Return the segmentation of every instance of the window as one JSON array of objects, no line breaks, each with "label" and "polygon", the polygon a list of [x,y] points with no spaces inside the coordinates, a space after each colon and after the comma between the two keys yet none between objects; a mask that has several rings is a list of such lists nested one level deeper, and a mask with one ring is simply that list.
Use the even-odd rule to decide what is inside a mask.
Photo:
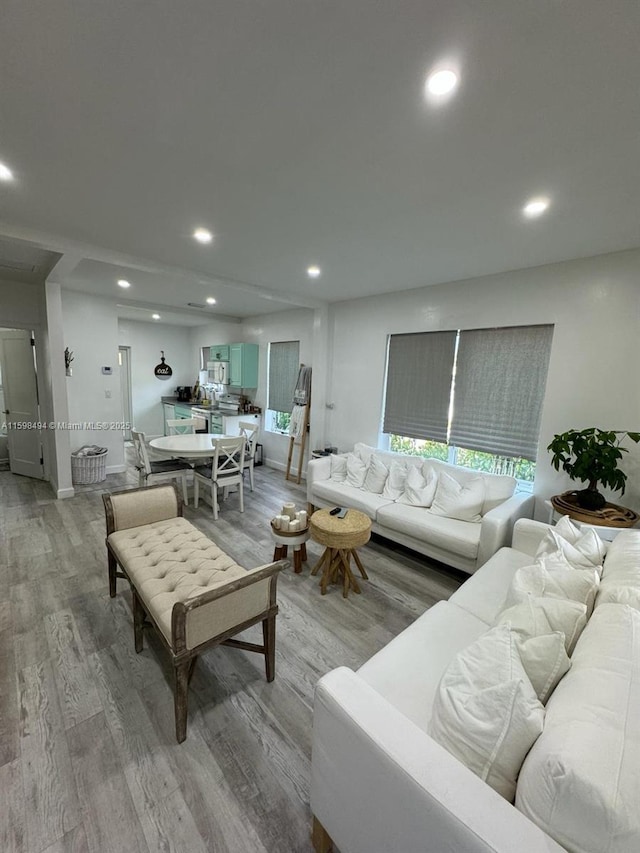
[{"label": "window", "polygon": [[[390,445],[392,450],[442,459],[479,470],[511,475],[525,484],[533,483],[539,430],[553,329],[550,325],[399,335],[391,335],[389,341],[386,394],[383,432],[390,434]],[[441,429],[444,418],[447,430]],[[452,348],[450,335],[456,341]]]},{"label": "window", "polygon": [[266,426],[267,430],[280,433],[288,432],[293,404],[293,398],[300,365],[299,358],[299,341],[287,341],[283,342],[274,342],[269,345],[268,358],[267,422]]}]

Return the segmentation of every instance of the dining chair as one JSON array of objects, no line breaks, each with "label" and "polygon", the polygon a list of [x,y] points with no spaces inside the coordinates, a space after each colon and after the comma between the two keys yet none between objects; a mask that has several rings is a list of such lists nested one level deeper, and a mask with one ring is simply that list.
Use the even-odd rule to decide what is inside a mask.
[{"label": "dining chair", "polygon": [[211,487],[211,499],[214,520],[218,519],[219,506],[218,501],[218,489],[224,490],[231,485],[238,485],[239,495],[240,511],[244,513],[243,488],[243,459],[246,440],[244,436],[213,439],[214,454],[212,464],[196,466],[193,470],[194,476],[194,505],[197,509],[199,502],[199,482]]},{"label": "dining chair", "polygon": [[166,424],[168,431],[168,435],[193,434],[195,433],[196,420],[183,418],[184,419],[167,419]]},{"label": "dining chair", "polygon": [[245,469],[249,469],[250,490],[254,491],[254,466],[259,428],[259,425],[254,421],[249,422],[245,421],[239,421],[240,434],[245,437],[246,443],[242,466],[243,473]]},{"label": "dining chair", "polygon": [[187,462],[177,459],[150,461],[145,440],[145,433],[131,429],[132,439],[138,459],[137,469],[139,474],[139,486],[143,487],[168,479],[181,479],[184,503],[188,505],[187,484],[187,473],[192,471],[191,467]]}]

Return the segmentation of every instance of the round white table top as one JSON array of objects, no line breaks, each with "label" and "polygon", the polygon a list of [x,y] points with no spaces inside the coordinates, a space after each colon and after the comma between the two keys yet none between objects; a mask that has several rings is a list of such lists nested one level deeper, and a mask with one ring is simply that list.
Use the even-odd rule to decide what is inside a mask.
[{"label": "round white table top", "polygon": [[159,452],[172,456],[192,457],[196,458],[203,457],[212,457],[215,451],[215,444],[217,440],[224,438],[239,438],[236,436],[202,433],[165,436],[153,439],[149,443],[150,447]]}]

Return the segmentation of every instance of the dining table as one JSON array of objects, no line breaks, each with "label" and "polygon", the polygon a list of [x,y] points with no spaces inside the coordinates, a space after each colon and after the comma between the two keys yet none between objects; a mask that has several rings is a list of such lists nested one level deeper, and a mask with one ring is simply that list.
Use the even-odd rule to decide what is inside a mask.
[{"label": "dining table", "polygon": [[176,456],[194,459],[212,457],[215,452],[215,445],[218,440],[226,438],[238,438],[234,436],[222,434],[202,433],[194,433],[192,434],[179,434],[159,437],[150,440],[149,445],[155,452],[171,457]]}]

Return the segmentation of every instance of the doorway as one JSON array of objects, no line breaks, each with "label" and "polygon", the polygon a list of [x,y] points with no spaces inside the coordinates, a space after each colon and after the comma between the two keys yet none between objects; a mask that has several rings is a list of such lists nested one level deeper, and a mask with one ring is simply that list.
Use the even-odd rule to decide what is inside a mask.
[{"label": "doorway", "polygon": [[0,369],[2,380],[2,432],[6,439],[9,466],[12,473],[44,480],[44,463],[40,424],[40,411],[38,397],[35,346],[35,336],[33,331],[2,328],[0,332]]},{"label": "doorway", "polygon": [[123,419],[128,426],[123,430],[125,441],[131,441],[132,411],[131,378],[131,348],[127,346],[120,346],[118,353],[118,360],[120,371],[120,382]]}]

